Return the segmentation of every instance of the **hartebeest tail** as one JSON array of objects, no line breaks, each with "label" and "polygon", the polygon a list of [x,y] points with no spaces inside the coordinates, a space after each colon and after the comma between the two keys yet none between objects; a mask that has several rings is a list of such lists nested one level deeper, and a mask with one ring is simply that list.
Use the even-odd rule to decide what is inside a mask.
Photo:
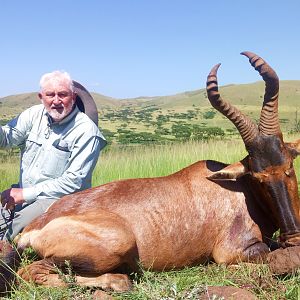
[{"label": "hartebeest tail", "polygon": [[292,160],[299,154],[300,142],[284,144],[278,120],[278,102],[279,80],[274,70],[260,57],[250,52],[242,52],[265,81],[265,94],[258,126],[249,118],[228,102],[223,100],[218,90],[217,76],[218,64],[210,71],[207,81],[207,92],[210,103],[236,126],[245,144],[248,154],[242,161],[229,165],[216,161],[206,160],[197,162],[171,175],[162,177],[132,179],[117,181],[64,197],[52,205],[47,212],[35,220],[25,228],[17,244],[18,249],[22,250],[30,246],[38,253],[40,260],[17,272],[24,279],[48,286],[63,285],[62,280],[55,272],[54,264],[60,266],[66,261],[70,262],[76,274],[77,283],[81,285],[92,285],[121,291],[130,288],[130,282],[126,274],[116,274],[122,270],[137,270],[141,264],[144,268],[159,271],[190,266],[213,260],[218,263],[230,264],[240,261],[256,260],[268,254],[270,242],[274,232],[280,229],[280,244],[285,247],[300,244],[299,201],[297,183]]}]

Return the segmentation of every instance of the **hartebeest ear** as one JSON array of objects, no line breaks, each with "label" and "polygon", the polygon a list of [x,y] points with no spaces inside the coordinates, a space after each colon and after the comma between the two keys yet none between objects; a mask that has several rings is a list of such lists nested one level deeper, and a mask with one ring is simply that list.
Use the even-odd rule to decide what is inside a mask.
[{"label": "hartebeest ear", "polygon": [[288,148],[294,158],[296,158],[300,153],[300,139],[294,142],[289,143],[285,143],[285,144]]},{"label": "hartebeest ear", "polygon": [[241,161],[230,165],[226,167],[219,171],[215,172],[211,175],[207,177],[208,179],[213,180],[235,180],[242,176],[243,176],[249,173],[248,165],[247,161],[249,160],[246,158]]}]

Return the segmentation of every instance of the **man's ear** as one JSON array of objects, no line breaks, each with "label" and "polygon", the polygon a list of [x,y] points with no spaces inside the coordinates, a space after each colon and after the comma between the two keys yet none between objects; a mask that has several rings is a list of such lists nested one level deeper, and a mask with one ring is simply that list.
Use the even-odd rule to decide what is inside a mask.
[{"label": "man's ear", "polygon": [[42,99],[42,94],[40,93],[38,93],[38,96],[41,101]]},{"label": "man's ear", "polygon": [[219,171],[215,172],[211,175],[207,177],[209,179],[214,181],[223,180],[235,180],[242,176],[243,176],[249,173],[247,158],[246,158],[241,161],[230,165],[226,167]]},{"label": "man's ear", "polygon": [[73,92],[73,97],[72,97],[75,102],[77,95],[77,93],[76,92]]}]

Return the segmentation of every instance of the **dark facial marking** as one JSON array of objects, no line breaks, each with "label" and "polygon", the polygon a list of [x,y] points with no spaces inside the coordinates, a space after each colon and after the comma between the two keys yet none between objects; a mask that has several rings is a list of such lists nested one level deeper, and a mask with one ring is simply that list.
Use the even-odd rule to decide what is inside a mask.
[{"label": "dark facial marking", "polygon": [[273,166],[279,166],[286,163],[288,157],[286,156],[288,153],[285,148],[283,141],[279,137],[275,136],[258,136],[253,143],[247,147],[249,153],[249,157],[251,162],[251,171],[256,172],[261,172],[267,168]]}]

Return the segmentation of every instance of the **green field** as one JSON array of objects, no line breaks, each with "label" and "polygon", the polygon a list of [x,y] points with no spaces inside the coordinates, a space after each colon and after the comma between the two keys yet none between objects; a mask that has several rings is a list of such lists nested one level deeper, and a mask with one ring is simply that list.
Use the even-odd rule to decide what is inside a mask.
[{"label": "green field", "polygon": [[[274,277],[269,271],[268,267],[264,265],[254,265],[240,264],[234,267],[212,264],[205,266],[200,266],[177,271],[157,273],[145,270],[140,279],[133,276],[134,284],[133,291],[122,294],[113,294],[116,299],[133,299],[137,300],[144,299],[164,299],[173,300],[197,299],[197,293],[204,291],[206,286],[215,285],[227,285],[245,288],[252,292],[260,299],[300,299],[300,273],[283,277]],[[111,145],[103,152],[94,172],[93,182],[94,186],[104,183],[125,178],[162,176],[176,171],[196,161],[203,159],[214,159],[229,163],[237,161],[243,158],[246,152],[240,139],[233,140],[222,140],[203,142],[197,142],[175,143],[163,145],[147,145],[129,146]],[[37,287],[27,283],[23,283],[16,289],[10,298],[15,299],[91,299],[92,290],[80,288],[73,284],[65,289]],[[5,156],[2,151],[0,169],[2,176],[0,183],[0,190],[7,188],[11,183],[16,182],[18,175],[18,158],[14,155]],[[295,162],[295,167],[298,179],[300,175],[300,162],[298,158]],[[299,136],[286,136],[286,140],[293,140]],[[67,279],[72,279],[72,273]],[[24,263],[28,260],[25,256]]]},{"label": "green field", "polygon": [[[99,116],[99,125],[110,143],[125,144],[146,144],[161,143],[171,141],[205,140],[218,137],[237,135],[235,127],[222,115],[212,108],[207,98],[205,89],[195,90],[168,96],[148,97],[141,97],[133,99],[115,99],[98,94],[92,93],[98,108]],[[264,84],[262,80],[251,84],[229,85],[220,87],[220,91],[223,98],[239,108],[244,113],[255,121],[259,119],[264,93]],[[282,132],[300,132],[300,81],[280,81],[279,116]],[[36,93],[28,93],[0,98],[0,124],[4,124],[26,108],[40,103]]]}]

